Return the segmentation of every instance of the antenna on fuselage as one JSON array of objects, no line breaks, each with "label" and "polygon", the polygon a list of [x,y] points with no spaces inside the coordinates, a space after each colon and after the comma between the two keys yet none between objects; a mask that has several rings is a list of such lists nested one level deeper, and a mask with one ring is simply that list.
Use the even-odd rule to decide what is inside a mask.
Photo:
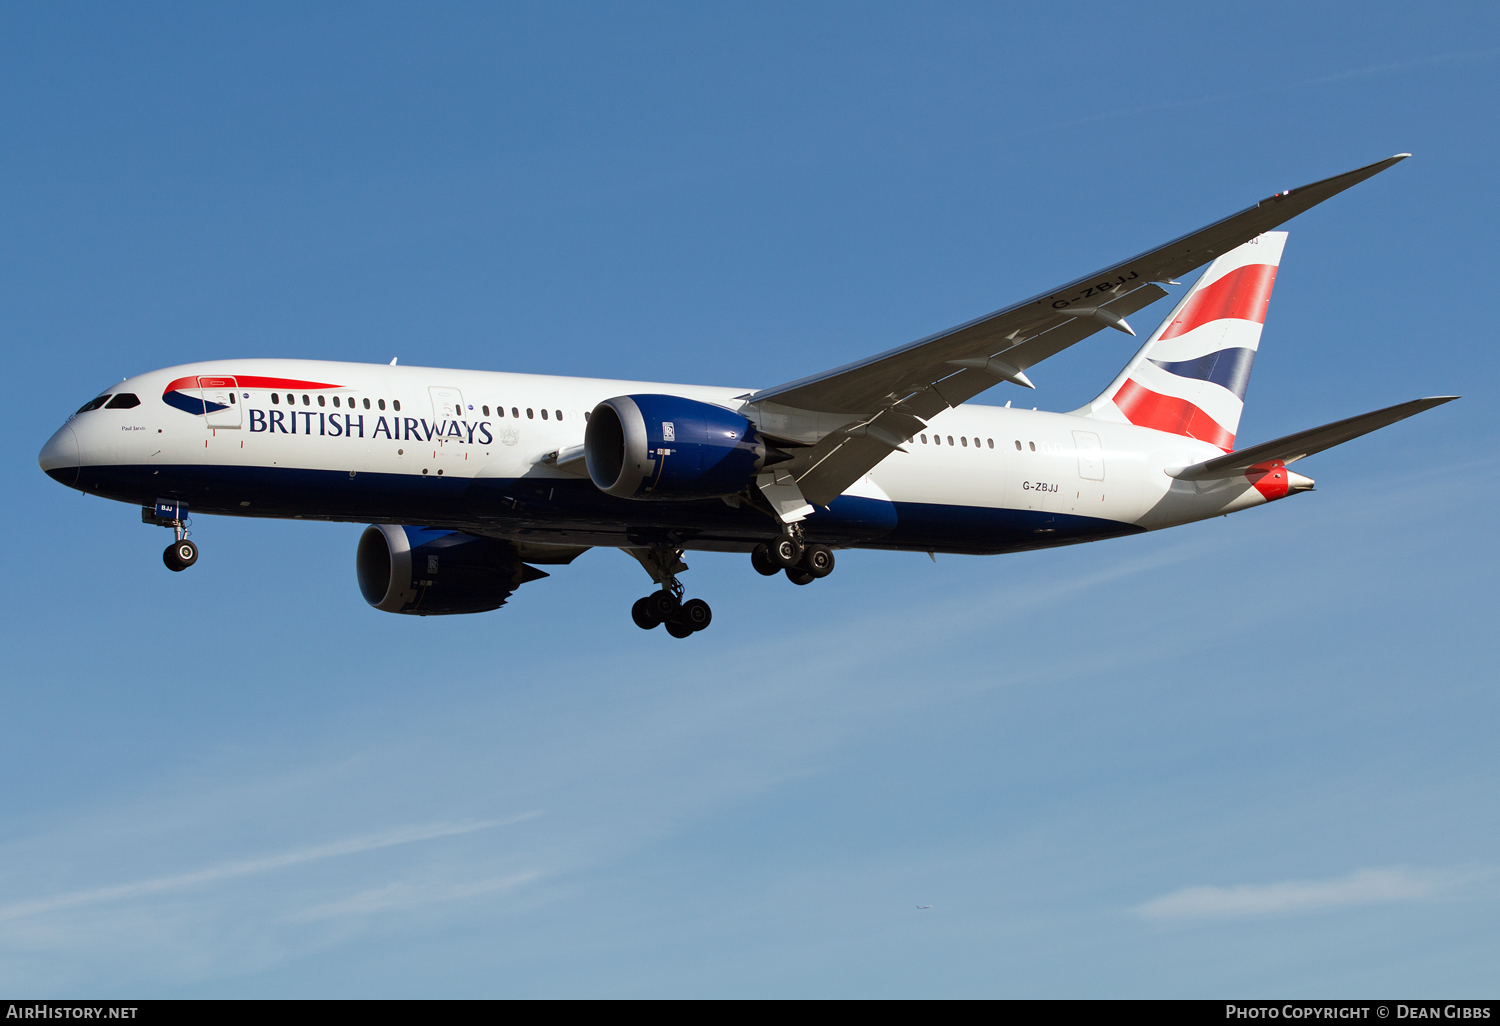
[{"label": "antenna on fuselage", "polygon": [[390,362],[390,366],[395,366],[397,363],[397,358],[393,357],[393,358]]}]

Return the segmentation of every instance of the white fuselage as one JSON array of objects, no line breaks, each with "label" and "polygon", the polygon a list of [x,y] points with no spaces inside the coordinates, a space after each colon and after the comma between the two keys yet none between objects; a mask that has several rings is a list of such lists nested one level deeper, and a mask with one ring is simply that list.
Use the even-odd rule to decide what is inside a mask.
[{"label": "white fuselage", "polygon": [[[769,517],[719,501],[684,503],[618,500],[598,493],[587,478],[552,465],[547,458],[583,444],[587,412],[610,397],[645,393],[674,395],[737,410],[750,389],[508,373],[259,358],[190,364],[132,377],[109,391],[138,396],[139,406],[77,413],[54,437],[41,457],[44,468],[65,484],[142,505],[169,494],[189,503],[195,512],[399,523],[407,519],[539,543],[623,545],[653,531],[668,531],[683,548],[747,549],[780,529]],[[1001,552],[1165,527],[1258,505],[1269,498],[1247,478],[1206,487],[1175,481],[1169,471],[1222,455],[1221,448],[1191,438],[1069,414],[965,404],[936,416],[923,432],[806,521],[813,535],[827,527],[831,544],[942,551]],[[168,403],[201,393],[217,410],[196,413]],[[173,382],[223,380],[221,387],[168,389]]]}]

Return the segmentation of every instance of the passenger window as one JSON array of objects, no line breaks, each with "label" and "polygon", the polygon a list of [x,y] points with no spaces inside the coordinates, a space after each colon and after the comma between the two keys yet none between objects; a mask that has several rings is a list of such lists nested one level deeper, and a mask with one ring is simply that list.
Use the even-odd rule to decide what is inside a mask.
[{"label": "passenger window", "polygon": [[[363,401],[363,405],[365,409],[371,409],[371,401],[366,397]],[[382,400],[381,408],[384,408]]]},{"label": "passenger window", "polygon": [[528,419],[534,419],[534,414],[532,408],[527,408],[526,414]]},{"label": "passenger window", "polygon": [[543,420],[548,420],[548,411],[545,409],[541,409],[541,416]]},{"label": "passenger window", "polygon": [[382,411],[386,410],[386,401],[383,399],[378,399],[378,409]]},{"label": "passenger window", "polygon": [[919,435],[920,440],[922,444],[927,444],[927,437],[925,433]]},{"label": "passenger window", "polygon": [[481,406],[484,417],[490,416],[490,408],[486,405]]},{"label": "passenger window", "polygon": [[560,421],[563,420],[563,415],[561,410],[556,410],[555,413],[556,420]]},{"label": "passenger window", "polygon": [[305,407],[311,405],[310,398],[308,394],[302,394],[302,402]]},{"label": "passenger window", "polygon": [[506,415],[503,407],[497,406],[496,409],[496,413],[499,418],[504,418]]},{"label": "passenger window", "polygon": [[953,436],[947,436],[947,444],[950,446],[954,445]]},{"label": "passenger window", "polygon": [[1034,442],[1029,442],[1028,444],[1032,452],[1036,452],[1036,447]]},{"label": "passenger window", "polygon": [[967,436],[961,436],[960,440],[963,447],[967,447],[968,445]]},{"label": "passenger window", "polygon": [[295,395],[288,393],[286,399],[288,405],[295,405]]},{"label": "passenger window", "polygon": [[512,417],[519,418],[519,413],[518,408],[512,407]]},{"label": "passenger window", "polygon": [[[336,408],[340,408],[340,397],[334,396],[332,399],[333,406]],[[351,405],[352,407],[352,400]]]},{"label": "passenger window", "polygon": [[279,404],[279,394],[273,392],[271,395],[271,400],[273,404]]},{"label": "passenger window", "polygon": [[933,440],[933,444],[937,445],[941,445],[941,436],[934,433]]},{"label": "passenger window", "polygon": [[993,449],[994,447],[994,442],[992,438],[988,439],[987,438],[988,448]]},{"label": "passenger window", "polygon": [[392,407],[395,412],[401,412],[401,405],[399,400],[392,400]]},{"label": "passenger window", "polygon": [[326,405],[326,401],[324,395],[320,394],[318,398],[318,406],[322,407]]},{"label": "passenger window", "polygon": [[1022,451],[1022,445],[1020,441],[1016,439],[1015,443],[1015,447],[1017,451]]},{"label": "passenger window", "polygon": [[584,415],[585,421],[588,422],[590,417],[590,411],[585,411],[583,415]]},{"label": "passenger window", "polygon": [[105,394],[91,400],[80,408],[75,415],[96,410],[103,406],[110,398],[110,394]]}]

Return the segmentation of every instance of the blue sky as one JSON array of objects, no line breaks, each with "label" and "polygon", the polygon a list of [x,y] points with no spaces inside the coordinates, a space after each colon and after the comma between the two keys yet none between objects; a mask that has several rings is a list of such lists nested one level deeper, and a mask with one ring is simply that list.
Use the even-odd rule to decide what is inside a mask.
[{"label": "blue sky", "polygon": [[[950,996],[1494,995],[1500,885],[1493,512],[1500,500],[1493,310],[1498,16],[1489,5],[1267,5],[1262,8],[962,5],[0,6],[0,325],[9,362],[0,433],[15,559],[4,598],[0,820],[0,990],[31,995],[250,996]],[[629,623],[646,578],[623,554],[595,550],[482,617],[402,618],[369,610],[352,579],[357,526],[199,519],[200,564],[174,576],[135,510],[63,490],[35,468],[40,444],[81,401],[125,374],[210,357],[284,356],[768,386],[902,343],[1047,288],[1285,189],[1409,149],[1415,158],[1294,221],[1239,435],[1248,443],[1425,394],[1463,393],[1464,400],[1305,462],[1317,493],[1158,535],[994,559],[847,552],[834,576],[805,589],[755,575],[743,557],[694,554],[688,590],[714,603],[714,627],[682,644]],[[1034,404],[1067,410],[1094,396],[1129,356],[1129,343],[1110,331],[1033,370]]]}]

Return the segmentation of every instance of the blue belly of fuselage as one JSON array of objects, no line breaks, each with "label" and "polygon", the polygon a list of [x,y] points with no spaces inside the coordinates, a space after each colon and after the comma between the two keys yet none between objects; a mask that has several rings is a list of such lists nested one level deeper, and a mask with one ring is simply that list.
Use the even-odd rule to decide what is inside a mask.
[{"label": "blue belly of fuselage", "polygon": [[[667,544],[685,549],[743,551],[777,535],[779,528],[769,515],[742,503],[737,509],[718,499],[692,502],[634,501],[605,496],[589,480],[567,477],[477,478],[265,467],[128,465],[86,467],[48,472],[62,483],[94,495],[139,505],[150,505],[160,497],[175,497],[194,513],[273,518],[436,526],[491,536],[567,545],[636,546]],[[802,522],[807,539],[832,546],[980,554],[992,554],[1083,542],[1139,532],[1139,527],[1115,521],[1047,511],[892,501],[843,495]]]}]

